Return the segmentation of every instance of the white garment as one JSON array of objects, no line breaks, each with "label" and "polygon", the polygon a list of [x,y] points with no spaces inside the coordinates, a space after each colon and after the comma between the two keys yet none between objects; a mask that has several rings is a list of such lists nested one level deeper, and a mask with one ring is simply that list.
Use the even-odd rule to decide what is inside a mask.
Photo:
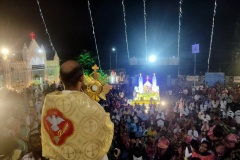
[{"label": "white garment", "polygon": [[173,110],[174,110],[175,113],[179,113],[180,112],[179,109],[179,105],[176,104]]},{"label": "white garment", "polygon": [[183,108],[183,110],[182,115],[183,113],[186,117],[189,113],[189,110],[187,106]]},{"label": "white garment", "polygon": [[179,133],[181,133],[181,129],[179,128],[175,128],[173,131],[174,134]]},{"label": "white garment", "polygon": [[211,118],[207,113],[206,115],[202,114],[201,117],[202,122],[207,121],[208,123],[211,119]]},{"label": "white garment", "polygon": [[43,104],[41,101],[37,101],[35,104],[36,108],[38,114],[41,114],[41,112]]},{"label": "white garment", "polygon": [[220,108],[224,110],[225,111],[226,111],[226,107],[227,103],[226,100],[221,100],[220,103]]},{"label": "white garment", "polygon": [[207,105],[205,105],[201,104],[200,107],[200,112],[202,112],[202,113],[207,110]]},{"label": "white garment", "polygon": [[[190,154],[188,148],[189,147],[186,147],[185,152],[185,158],[188,158],[192,156],[192,151]],[[190,148],[192,149],[191,145]]]},{"label": "white garment", "polygon": [[194,98],[195,101],[198,101],[200,97],[199,95],[195,95]]},{"label": "white garment", "polygon": [[[164,125],[164,121],[162,120],[165,120],[165,117],[163,112],[160,116],[160,114],[157,114],[156,119],[159,119],[158,121],[157,122],[157,127],[163,127]],[[158,118],[162,118],[160,119]]]},{"label": "white garment", "polygon": [[232,103],[232,99],[233,99],[232,95],[229,95],[227,98],[227,103]]},{"label": "white garment", "polygon": [[171,96],[172,94],[172,90],[168,90],[168,95]]},{"label": "white garment", "polygon": [[135,124],[138,123],[138,117],[135,115],[133,118]]},{"label": "white garment", "polygon": [[142,156],[137,158],[137,156],[136,158],[133,154],[133,160],[143,160]]},{"label": "white garment", "polygon": [[190,138],[197,140],[198,138],[198,132],[196,130],[192,131],[193,130],[188,130],[188,135],[192,137]]},{"label": "white garment", "polygon": [[188,108],[190,109],[188,110],[194,110],[195,106],[194,102],[192,102],[190,103]]},{"label": "white garment", "polygon": [[150,115],[153,115],[154,113],[154,108],[152,106],[150,109]]},{"label": "white garment", "polygon": [[184,89],[183,92],[183,94],[187,95],[188,94],[188,90],[186,89]]},{"label": "white garment", "polygon": [[102,159],[103,160],[108,160],[108,158],[106,154]]},{"label": "white garment", "polygon": [[240,124],[240,110],[236,110],[238,111],[235,111],[235,119],[237,124]]},{"label": "white garment", "polygon": [[216,109],[218,107],[219,103],[219,101],[216,101],[216,103],[213,99],[212,102],[212,108]]},{"label": "white garment", "polygon": [[207,109],[211,109],[211,103],[208,99],[207,102],[206,100],[204,105],[208,106],[207,107]]}]

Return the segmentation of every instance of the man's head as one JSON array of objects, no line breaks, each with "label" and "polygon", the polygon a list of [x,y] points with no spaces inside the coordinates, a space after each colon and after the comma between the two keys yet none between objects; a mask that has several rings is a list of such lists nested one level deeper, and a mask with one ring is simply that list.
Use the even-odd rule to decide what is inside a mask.
[{"label": "man's head", "polygon": [[35,152],[42,152],[41,141],[41,134],[39,133],[33,133],[35,134],[31,134],[29,137],[29,145],[32,151]]},{"label": "man's head", "polygon": [[79,90],[81,89],[82,83],[80,83],[84,81],[84,73],[83,69],[81,65],[75,61],[71,60],[65,62],[61,65],[60,72],[60,78],[63,83],[65,87],[65,89],[72,90]]}]

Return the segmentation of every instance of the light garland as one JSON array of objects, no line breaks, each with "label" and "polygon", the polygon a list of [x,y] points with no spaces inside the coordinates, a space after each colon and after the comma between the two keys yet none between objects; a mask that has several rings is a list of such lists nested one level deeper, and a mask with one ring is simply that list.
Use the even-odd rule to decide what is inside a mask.
[{"label": "light garland", "polygon": [[56,53],[58,52],[54,49],[56,48],[54,47],[49,33],[44,19],[41,9],[39,1],[37,0],[37,3],[38,5],[41,18],[42,18],[46,33],[48,36],[50,44],[54,52]]},{"label": "light garland", "polygon": [[129,52],[128,43],[127,30],[126,18],[126,14],[125,9],[124,0],[122,0],[123,12],[124,20],[125,30],[126,44],[127,48],[128,60],[129,58]]},{"label": "light garland", "polygon": [[144,10],[144,20],[145,34],[145,43],[146,57],[146,61],[148,59],[148,55],[147,44],[147,25],[146,27],[147,23],[147,19],[145,18],[147,18],[146,9],[146,0],[143,0]]},{"label": "light garland", "polygon": [[[183,0],[180,0],[179,3],[180,7],[179,5],[179,22],[178,37],[178,59],[180,55],[180,40],[181,26],[182,11],[181,5],[182,7]],[[179,71],[179,64],[178,67],[178,76],[180,74]]]},{"label": "light garland", "polygon": [[209,67],[211,54],[212,44],[213,39],[214,25],[214,21],[216,13],[217,4],[217,0],[215,0],[214,10],[213,17],[212,29],[211,33],[210,46],[209,50],[208,63],[208,67],[207,72],[209,72]]},{"label": "light garland", "polygon": [[96,39],[95,33],[94,29],[95,31],[92,17],[91,13],[90,2],[89,0],[88,1],[88,8],[91,21],[93,32],[94,39],[95,43],[96,51],[99,64],[100,71],[101,69],[101,65],[99,56],[97,44]]}]

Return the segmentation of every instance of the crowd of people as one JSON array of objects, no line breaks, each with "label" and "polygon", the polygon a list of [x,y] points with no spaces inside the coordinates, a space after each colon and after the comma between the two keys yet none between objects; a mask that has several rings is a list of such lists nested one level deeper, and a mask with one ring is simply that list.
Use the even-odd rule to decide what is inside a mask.
[{"label": "crowd of people", "polygon": [[[240,159],[240,147],[239,138],[240,134],[239,130],[240,124],[239,88],[221,88],[218,84],[214,87],[203,86],[197,89],[195,88],[182,88],[183,93],[178,91],[179,86],[170,87],[161,92],[161,101],[164,100],[166,104],[129,104],[128,97],[124,95],[130,87],[114,86],[107,96],[107,101],[99,101],[105,111],[110,113],[111,120],[114,124],[114,135],[111,146],[108,153],[108,160],[169,160],[173,159],[178,160],[188,159],[213,160],[215,159],[220,160]],[[1,101],[0,124],[1,129],[0,134],[0,159],[43,159],[41,152],[41,112],[44,99],[46,94],[55,90],[62,90],[61,86],[58,87],[46,85],[42,90],[39,86],[31,86],[20,93],[8,90],[4,90],[0,92]]]},{"label": "crowd of people", "polygon": [[110,94],[108,98],[109,104],[105,104],[105,108],[110,112],[112,121],[114,122],[115,126],[113,143],[112,143],[110,159],[120,159],[118,160],[129,159],[138,160],[143,159],[156,160],[161,159],[168,160],[173,159],[178,160],[189,159],[212,160],[216,159],[220,160],[235,159],[240,159],[239,126],[240,122],[239,93],[239,88],[233,88],[225,89],[218,85],[214,87],[208,87],[204,86],[196,88],[182,88],[180,93],[178,87],[165,90],[160,97],[165,100],[165,105],[155,104],[145,105],[147,104],[136,104],[132,105],[127,103],[127,98],[118,97],[118,93]]}]

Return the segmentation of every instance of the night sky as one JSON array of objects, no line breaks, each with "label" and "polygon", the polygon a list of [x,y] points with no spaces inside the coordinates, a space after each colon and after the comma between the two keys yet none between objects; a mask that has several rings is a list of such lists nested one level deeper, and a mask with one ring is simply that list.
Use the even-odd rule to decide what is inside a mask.
[{"label": "night sky", "polygon": [[[62,62],[68,59],[74,59],[84,49],[91,51],[96,55],[96,50],[88,7],[87,0],[39,0],[43,15],[54,46]],[[20,54],[24,43],[30,44],[30,32],[36,33],[36,41],[41,45],[42,43],[47,51],[48,58],[52,58],[54,54],[49,42],[38,7],[36,0],[0,0],[0,46],[6,46],[10,48],[13,53]],[[206,72],[211,32],[214,4],[215,0],[183,0],[182,9],[183,13],[181,29],[180,54],[182,65],[182,72],[192,73],[193,61],[193,56],[191,53],[191,45],[195,43],[200,43],[200,52],[197,56],[197,73]],[[119,67],[124,67],[127,62],[127,52],[122,5],[122,0],[90,0],[93,21],[95,29],[97,44],[102,67],[104,69],[109,69],[109,55],[111,52],[113,60],[115,55],[111,50],[112,46],[117,48]],[[146,0],[148,53],[153,53],[163,57],[177,56],[179,5],[179,0]],[[223,63],[228,59],[231,59],[231,43],[239,14],[240,0],[218,0],[215,21],[211,60],[214,68],[224,67]],[[144,58],[145,54],[144,15],[143,0],[125,0],[127,32],[130,58],[135,57]],[[111,63],[114,67],[115,62]]]}]

